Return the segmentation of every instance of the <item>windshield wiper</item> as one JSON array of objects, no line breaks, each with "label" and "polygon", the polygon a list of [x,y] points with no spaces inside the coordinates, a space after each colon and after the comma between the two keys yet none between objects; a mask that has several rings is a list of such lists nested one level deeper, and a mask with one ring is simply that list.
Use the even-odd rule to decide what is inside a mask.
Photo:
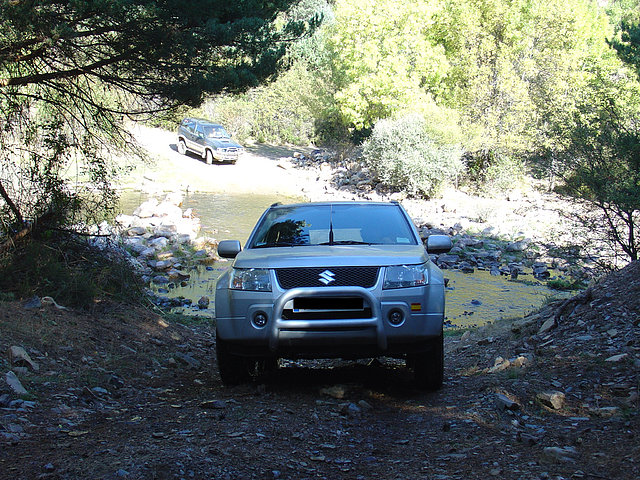
[{"label": "windshield wiper", "polygon": [[351,240],[341,240],[337,241],[331,241],[318,244],[320,245],[375,245],[375,243],[361,241]]},{"label": "windshield wiper", "polygon": [[272,243],[267,243],[253,246],[252,248],[263,248],[282,247],[286,247],[303,246],[304,244],[288,242],[270,242]]}]

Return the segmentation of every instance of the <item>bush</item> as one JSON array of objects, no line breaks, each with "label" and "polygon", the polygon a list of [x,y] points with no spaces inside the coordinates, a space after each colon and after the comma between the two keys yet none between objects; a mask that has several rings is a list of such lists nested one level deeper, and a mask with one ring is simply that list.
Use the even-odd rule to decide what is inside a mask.
[{"label": "bush", "polygon": [[423,116],[418,114],[409,114],[396,120],[385,119],[377,122],[370,137],[363,143],[363,155],[365,166],[369,168],[376,180],[393,189],[406,192],[410,195],[431,197],[437,195],[444,185],[455,180],[462,170],[461,149],[454,145],[441,144],[433,139],[433,135],[428,132],[428,125]]},{"label": "bush", "polygon": [[526,171],[524,162],[511,156],[491,151],[486,152],[475,152],[467,155],[465,159],[467,166],[465,181],[473,192],[491,196],[498,196],[506,192],[509,192],[524,184]]},{"label": "bush", "polygon": [[94,307],[97,300],[107,298],[129,302],[139,302],[143,292],[143,283],[129,263],[122,257],[115,257],[102,250],[91,247],[83,238],[65,237],[27,240],[10,254],[0,259],[0,290],[7,293],[13,293],[19,298],[28,298],[34,295],[53,297],[60,305],[90,309]]}]

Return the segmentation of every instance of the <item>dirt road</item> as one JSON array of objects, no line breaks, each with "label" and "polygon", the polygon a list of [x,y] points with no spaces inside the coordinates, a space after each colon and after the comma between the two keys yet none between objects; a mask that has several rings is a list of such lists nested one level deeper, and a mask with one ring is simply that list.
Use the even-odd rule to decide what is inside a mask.
[{"label": "dirt road", "polygon": [[[573,303],[553,305],[512,332],[509,324],[446,339],[445,387],[437,393],[415,391],[402,362],[387,360],[372,363],[333,361],[304,363],[288,362],[269,376],[257,376],[251,384],[230,388],[221,385],[214,359],[214,329],[208,323],[184,324],[166,320],[144,310],[134,311],[113,305],[89,315],[45,307],[30,310],[18,303],[0,303],[0,351],[15,345],[24,347],[38,365],[38,371],[1,360],[2,375],[14,369],[28,392],[19,398],[2,382],[0,386],[0,479],[380,479],[593,479],[636,480],[640,464],[638,399],[639,313],[640,291],[639,263],[635,268]],[[560,324],[540,335],[539,330],[559,315]]]}]

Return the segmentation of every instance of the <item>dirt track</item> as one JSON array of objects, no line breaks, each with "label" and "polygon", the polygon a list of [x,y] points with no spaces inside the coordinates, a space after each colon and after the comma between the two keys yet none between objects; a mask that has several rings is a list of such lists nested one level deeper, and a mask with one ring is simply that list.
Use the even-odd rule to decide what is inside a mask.
[{"label": "dirt track", "polygon": [[[571,321],[542,336],[535,333],[543,322],[557,313],[553,306],[514,335],[508,325],[486,329],[464,338],[446,338],[446,386],[436,394],[414,391],[409,372],[398,361],[289,363],[269,376],[258,376],[250,385],[228,388],[221,385],[215,364],[213,329],[209,324],[184,325],[167,321],[144,310],[133,312],[112,305],[92,314],[78,314],[46,307],[28,310],[18,303],[0,303],[0,350],[7,351],[10,345],[22,345],[39,365],[39,372],[18,370],[29,395],[18,401],[3,383],[0,389],[0,473],[2,479],[378,479],[570,479],[636,479],[639,466],[638,364],[638,302],[629,305],[629,295],[640,299],[640,278],[637,267],[630,278],[614,280],[621,287],[614,297],[604,295],[611,290],[597,291],[587,302],[575,303]],[[563,391],[560,408],[547,406],[539,398],[540,392]],[[578,339],[580,321],[595,336],[587,348],[580,347]],[[617,312],[614,326],[603,323],[597,306],[609,301],[606,311]],[[616,348],[628,354],[618,362],[602,361]],[[600,327],[610,327],[599,344]],[[3,360],[2,374],[14,366]],[[615,326],[617,341],[607,341]]]}]

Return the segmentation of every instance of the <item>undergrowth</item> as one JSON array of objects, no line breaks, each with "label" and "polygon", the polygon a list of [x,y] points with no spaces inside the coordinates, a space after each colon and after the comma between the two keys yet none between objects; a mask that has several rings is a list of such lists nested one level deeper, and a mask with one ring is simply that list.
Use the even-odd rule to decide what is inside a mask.
[{"label": "undergrowth", "polygon": [[31,238],[18,245],[13,251],[0,258],[0,289],[4,296],[25,299],[35,296],[50,296],[60,305],[90,310],[100,300],[108,299],[126,302],[139,301],[142,295],[143,283],[131,266],[122,255],[91,247],[84,238],[72,236],[63,236],[49,239]]}]

